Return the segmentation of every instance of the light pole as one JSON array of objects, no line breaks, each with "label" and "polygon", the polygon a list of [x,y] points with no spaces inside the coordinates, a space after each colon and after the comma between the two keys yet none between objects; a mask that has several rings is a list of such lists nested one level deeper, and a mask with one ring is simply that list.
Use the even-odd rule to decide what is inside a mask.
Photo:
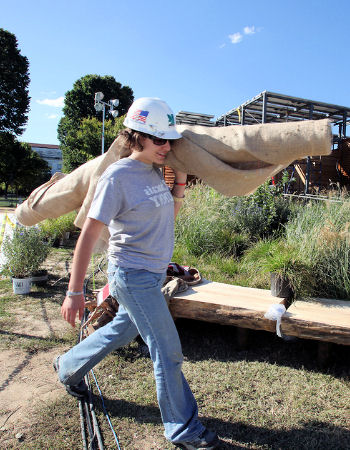
[{"label": "light pole", "polygon": [[108,112],[114,117],[118,117],[118,111],[114,108],[117,108],[119,104],[119,100],[117,99],[110,100],[107,102],[103,102],[102,99],[104,98],[104,94],[102,92],[98,92],[96,93],[95,94],[95,101],[94,106],[96,111],[102,111],[102,155],[104,152],[104,129],[105,115],[105,111],[106,105],[109,109]]}]

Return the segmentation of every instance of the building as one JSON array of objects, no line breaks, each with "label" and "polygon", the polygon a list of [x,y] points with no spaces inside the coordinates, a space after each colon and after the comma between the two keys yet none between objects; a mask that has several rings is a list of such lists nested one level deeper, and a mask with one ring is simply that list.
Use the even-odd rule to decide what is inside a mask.
[{"label": "building", "polygon": [[41,158],[45,160],[49,165],[51,169],[51,174],[62,171],[62,153],[58,145],[42,144],[32,143],[28,143],[31,147],[31,149],[39,154]]}]

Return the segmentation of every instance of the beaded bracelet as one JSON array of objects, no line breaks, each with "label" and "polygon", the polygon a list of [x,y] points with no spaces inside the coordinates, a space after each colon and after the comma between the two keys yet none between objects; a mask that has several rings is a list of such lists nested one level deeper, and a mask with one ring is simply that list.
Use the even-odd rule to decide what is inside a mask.
[{"label": "beaded bracelet", "polygon": [[84,292],[83,291],[75,292],[68,290],[66,292],[66,296],[69,297],[80,295],[82,295]]},{"label": "beaded bracelet", "polygon": [[184,186],[186,186],[186,183],[182,183],[174,182],[175,185]]}]

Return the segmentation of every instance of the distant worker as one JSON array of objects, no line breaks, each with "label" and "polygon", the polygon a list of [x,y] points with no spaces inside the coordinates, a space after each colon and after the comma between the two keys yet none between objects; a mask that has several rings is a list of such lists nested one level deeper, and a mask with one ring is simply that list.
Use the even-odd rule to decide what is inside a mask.
[{"label": "distant worker", "polygon": [[159,169],[154,166],[163,164],[167,154],[171,151],[171,141],[182,137],[176,130],[174,113],[163,100],[152,98],[140,98],[131,105],[124,122],[126,129],[121,132],[127,152],[122,159],[110,165],[99,179],[94,198],[76,246],[68,289],[61,309],[62,317],[74,327],[77,313],[82,320],[84,309],[83,285],[91,255],[104,225],[108,226],[110,235],[108,253],[108,277],[110,293],[119,302],[119,311],[113,320],[93,333],[66,353],[55,359],[54,366],[62,383],[66,386],[68,392],[77,397],[83,397],[87,389],[83,377],[109,353],[129,343],[139,334],[147,344],[153,362],[158,401],[165,430],[165,437],[174,444],[180,444],[187,449],[215,449],[219,443],[217,435],[203,426],[199,420],[197,404],[182,372],[183,357],[179,336],[161,290],[173,251],[174,239],[174,220],[183,200],[187,174],[175,170],[175,183],[171,193]]}]

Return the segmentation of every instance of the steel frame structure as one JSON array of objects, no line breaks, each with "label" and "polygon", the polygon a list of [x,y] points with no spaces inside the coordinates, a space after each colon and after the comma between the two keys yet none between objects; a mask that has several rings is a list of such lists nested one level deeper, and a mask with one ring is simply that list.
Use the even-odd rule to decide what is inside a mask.
[{"label": "steel frame structure", "polygon": [[181,111],[176,114],[176,124],[202,125],[203,126],[214,126],[217,124],[211,120],[214,118],[214,115],[196,113],[184,111]]},{"label": "steel frame structure", "polygon": [[285,95],[268,91],[264,91],[253,98],[217,118],[215,126],[242,125],[246,125],[262,123],[293,121],[317,119],[329,118],[335,124],[339,126],[339,138],[346,138],[347,124],[350,119],[350,108],[348,107]]}]

